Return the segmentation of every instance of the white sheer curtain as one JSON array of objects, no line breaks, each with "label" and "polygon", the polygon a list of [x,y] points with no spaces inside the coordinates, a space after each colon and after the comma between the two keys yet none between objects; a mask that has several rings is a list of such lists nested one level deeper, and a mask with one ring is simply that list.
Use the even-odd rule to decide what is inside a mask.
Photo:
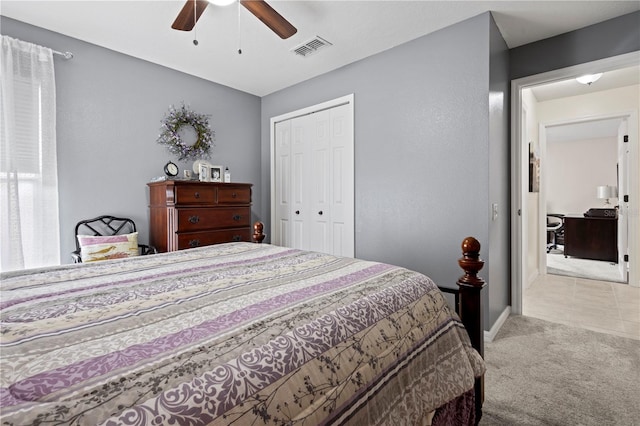
[{"label": "white sheer curtain", "polygon": [[53,57],[51,49],[25,42],[2,35],[0,86],[0,269],[4,271],[60,264],[56,139],[55,88]]}]

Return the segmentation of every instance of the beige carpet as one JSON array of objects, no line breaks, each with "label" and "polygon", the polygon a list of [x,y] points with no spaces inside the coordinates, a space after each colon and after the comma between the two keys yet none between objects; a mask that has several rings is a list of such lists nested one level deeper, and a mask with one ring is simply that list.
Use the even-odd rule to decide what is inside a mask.
[{"label": "beige carpet", "polygon": [[608,335],[522,316],[510,316],[492,343],[486,342],[485,357],[487,365],[484,412],[480,425],[533,425],[640,426],[640,341]]}]

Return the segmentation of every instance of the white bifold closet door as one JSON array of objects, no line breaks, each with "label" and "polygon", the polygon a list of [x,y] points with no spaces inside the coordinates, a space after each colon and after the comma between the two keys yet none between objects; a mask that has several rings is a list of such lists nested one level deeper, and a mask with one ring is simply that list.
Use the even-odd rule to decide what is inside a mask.
[{"label": "white bifold closet door", "polygon": [[354,157],[351,104],[345,104],[278,122],[275,125],[275,216],[274,243],[284,246],[344,256],[354,257]]}]

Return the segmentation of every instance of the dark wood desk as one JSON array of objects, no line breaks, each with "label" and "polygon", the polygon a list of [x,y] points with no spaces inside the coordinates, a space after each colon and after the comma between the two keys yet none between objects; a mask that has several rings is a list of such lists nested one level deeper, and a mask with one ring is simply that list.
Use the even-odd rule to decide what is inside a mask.
[{"label": "dark wood desk", "polygon": [[617,237],[617,217],[586,217],[579,215],[567,215],[564,219],[564,253],[565,257],[570,256],[589,259],[606,261],[618,263]]}]

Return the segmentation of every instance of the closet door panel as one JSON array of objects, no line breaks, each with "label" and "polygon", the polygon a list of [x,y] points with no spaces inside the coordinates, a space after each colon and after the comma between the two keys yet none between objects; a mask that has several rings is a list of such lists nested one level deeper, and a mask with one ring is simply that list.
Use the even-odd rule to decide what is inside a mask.
[{"label": "closet door panel", "polygon": [[332,254],[353,257],[355,253],[354,234],[354,172],[353,168],[354,162],[354,151],[351,128],[350,109],[348,104],[330,109],[331,135],[331,162],[330,175],[331,189],[330,194],[331,228]]},{"label": "closet door panel", "polygon": [[274,234],[275,241],[284,246],[291,246],[290,232],[291,220],[291,189],[290,185],[291,181],[291,121],[283,121],[275,125],[275,131],[276,135],[275,144],[275,212],[272,213],[276,215]]},{"label": "closet door panel", "polygon": [[331,169],[330,152],[331,148],[330,113],[328,109],[312,115],[314,133],[309,140],[311,147],[311,153],[313,165],[313,171],[310,177],[312,184],[312,218],[311,222],[312,230],[310,244],[311,250],[330,253],[332,248],[330,192],[331,186]]},{"label": "closet door panel", "polygon": [[291,247],[306,250],[310,250],[310,223],[312,219],[311,204],[311,196],[309,188],[312,183],[311,162],[311,146],[307,141],[313,134],[312,123],[308,116],[303,116],[291,120],[291,128],[292,140],[291,145],[292,167],[290,178],[291,184],[291,220],[292,226],[291,231],[292,243]]}]

